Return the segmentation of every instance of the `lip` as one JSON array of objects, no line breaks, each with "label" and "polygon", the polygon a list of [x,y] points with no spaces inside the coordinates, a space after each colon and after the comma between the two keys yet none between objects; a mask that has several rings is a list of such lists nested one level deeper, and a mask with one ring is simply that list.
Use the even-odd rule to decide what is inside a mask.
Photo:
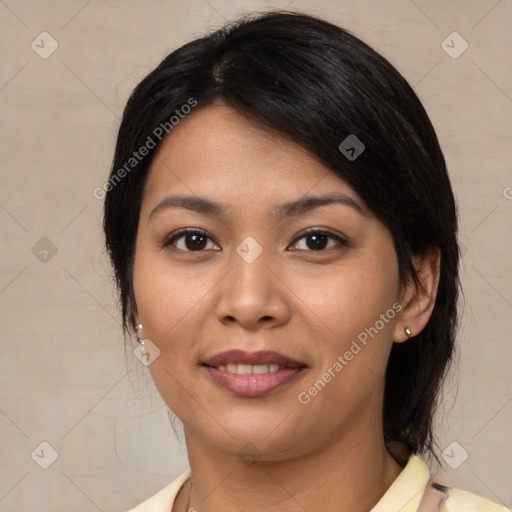
[{"label": "lip", "polygon": [[[238,396],[251,398],[265,396],[298,379],[307,366],[274,351],[260,351],[251,353],[240,350],[230,350],[215,355],[202,364],[202,368],[206,371],[216,384]],[[279,370],[260,374],[240,374],[227,372],[216,367],[236,363],[250,365],[279,365]]]},{"label": "lip", "polygon": [[212,367],[216,367],[229,364],[244,364],[253,365],[276,364],[288,368],[298,368],[306,365],[291,359],[283,355],[273,351],[266,351],[248,352],[241,350],[230,350],[219,353],[208,359],[203,364]]}]

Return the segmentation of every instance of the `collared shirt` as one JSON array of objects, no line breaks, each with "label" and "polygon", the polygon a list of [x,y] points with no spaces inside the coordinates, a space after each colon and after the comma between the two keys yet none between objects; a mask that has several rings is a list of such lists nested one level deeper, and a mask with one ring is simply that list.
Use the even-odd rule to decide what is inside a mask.
[{"label": "collared shirt", "polygon": [[[402,471],[379,501],[370,512],[512,512],[509,508],[499,505],[491,501],[468,492],[450,488],[431,482],[428,468],[423,461],[414,455],[410,455],[406,465]],[[179,491],[192,473],[188,470],[153,496],[128,512],[170,512]]]}]

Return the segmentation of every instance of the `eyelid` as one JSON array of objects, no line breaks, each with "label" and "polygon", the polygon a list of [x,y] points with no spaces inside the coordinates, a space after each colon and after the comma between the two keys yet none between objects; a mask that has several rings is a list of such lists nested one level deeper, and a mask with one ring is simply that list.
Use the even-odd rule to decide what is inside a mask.
[{"label": "eyelid", "polygon": [[[314,227],[307,229],[295,237],[294,241],[289,245],[296,245],[298,241],[305,237],[309,235],[316,234],[321,234],[326,235],[331,238],[335,239],[340,245],[348,247],[349,245],[347,239],[343,235],[332,230],[328,228],[318,227]],[[317,251],[311,250],[306,252],[315,252],[320,253],[325,252],[333,248],[326,249]]]},{"label": "eyelid", "polygon": [[[335,239],[340,245],[348,247],[349,244],[345,236],[328,228],[320,227],[312,227],[303,231],[296,236],[288,247],[296,245],[298,241],[310,235],[317,234],[326,235],[332,239]],[[167,247],[174,244],[175,241],[184,235],[191,234],[198,234],[206,237],[218,246],[220,245],[204,230],[199,228],[181,228],[166,236],[162,243],[162,247],[166,248]],[[326,249],[317,251],[311,250],[305,252],[312,252],[323,253],[328,252],[333,247]],[[185,252],[205,252],[205,250],[193,251],[184,251],[186,250],[176,248],[177,250]],[[222,249],[213,249],[217,251]]]},{"label": "eyelid", "polygon": [[[161,244],[164,249],[174,244],[175,241],[184,235],[191,234],[196,234],[204,236],[213,242],[216,246],[220,245],[205,231],[199,228],[182,228],[177,230],[166,236]],[[175,248],[179,251],[186,252],[196,252],[200,253],[205,251],[204,249],[199,251],[184,251],[186,250]],[[218,251],[217,248],[213,250]]]}]

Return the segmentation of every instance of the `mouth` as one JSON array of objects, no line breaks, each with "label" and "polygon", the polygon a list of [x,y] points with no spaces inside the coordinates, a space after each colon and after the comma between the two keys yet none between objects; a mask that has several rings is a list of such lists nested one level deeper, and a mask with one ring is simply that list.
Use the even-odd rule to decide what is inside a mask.
[{"label": "mouth", "polygon": [[247,397],[259,397],[267,395],[294,381],[303,373],[307,366],[302,363],[272,351],[262,351],[250,353],[239,350],[232,350],[217,354],[205,361],[201,365],[211,378],[214,383],[238,396]]},{"label": "mouth", "polygon": [[247,364],[233,363],[235,364],[220,365],[215,368],[221,371],[227,372],[229,373],[243,375],[254,374],[258,374],[273,373],[284,367],[282,367],[276,364],[267,364],[251,365]]}]

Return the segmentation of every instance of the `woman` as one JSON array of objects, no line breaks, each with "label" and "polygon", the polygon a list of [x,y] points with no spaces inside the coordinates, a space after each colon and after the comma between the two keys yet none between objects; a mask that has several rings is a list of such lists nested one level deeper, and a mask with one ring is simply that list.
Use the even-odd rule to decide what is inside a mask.
[{"label": "woman", "polygon": [[164,401],[183,423],[191,469],[133,511],[313,511],[327,510],[372,511],[462,510],[501,511],[505,508],[473,495],[430,483],[428,469],[416,454],[433,454],[432,416],[453,348],[459,283],[456,208],[442,152],[427,114],[407,82],[385,59],[348,32],[314,17],[286,12],[272,12],[246,18],[177,49],[136,87],[125,109],[105,198],[104,230],[120,294],[125,332],[136,333],[144,360]]}]

